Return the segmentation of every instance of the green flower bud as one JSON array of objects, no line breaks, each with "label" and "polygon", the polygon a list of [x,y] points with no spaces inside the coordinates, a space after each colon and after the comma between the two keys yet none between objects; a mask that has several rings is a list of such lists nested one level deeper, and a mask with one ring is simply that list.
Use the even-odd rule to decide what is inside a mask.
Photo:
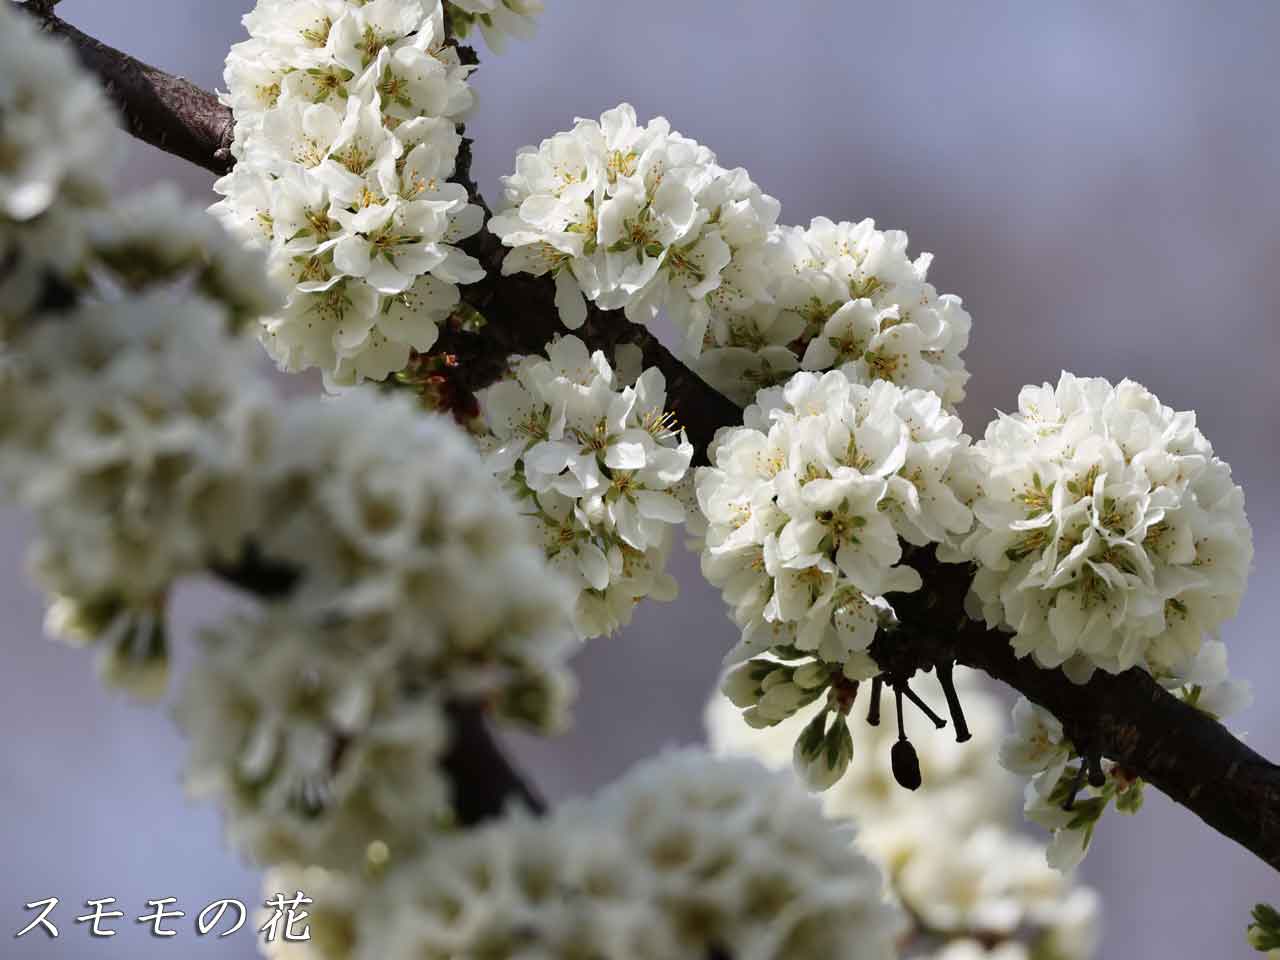
[{"label": "green flower bud", "polygon": [[837,714],[830,729],[825,729],[829,711],[823,710],[806,727],[797,739],[793,752],[793,765],[797,774],[810,789],[816,791],[826,790],[837,782],[847,770],[853,755],[852,737],[845,719]]},{"label": "green flower bud", "polygon": [[832,668],[827,664],[820,661],[812,661],[797,668],[793,677],[793,682],[807,690],[817,690],[823,688],[829,683]]},{"label": "green flower bud", "polygon": [[751,660],[734,666],[725,675],[721,683],[721,692],[736,706],[744,709],[756,705],[762,693],[762,683],[765,677],[775,669],[776,665],[770,661],[762,660]]},{"label": "green flower bud", "polygon": [[816,697],[816,693],[805,691],[794,683],[784,682],[773,686],[765,691],[759,702],[758,708],[762,713],[780,720],[790,716],[803,706],[813,701]]}]

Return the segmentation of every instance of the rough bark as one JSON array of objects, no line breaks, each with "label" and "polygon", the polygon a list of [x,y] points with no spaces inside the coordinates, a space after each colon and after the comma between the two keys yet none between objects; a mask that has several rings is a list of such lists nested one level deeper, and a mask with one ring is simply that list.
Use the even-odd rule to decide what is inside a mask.
[{"label": "rough bark", "polygon": [[[953,660],[988,673],[1054,713],[1080,750],[1097,753],[1118,762],[1200,816],[1208,824],[1280,871],[1280,769],[1234,737],[1218,721],[1182,703],[1138,669],[1112,676],[1098,671],[1088,684],[1074,685],[1061,671],[1039,669],[1031,660],[1015,658],[1006,635],[967,619],[962,602],[972,573],[966,566],[940,564],[929,549],[910,555],[927,585],[923,591],[895,599],[904,633],[878,639],[872,651],[880,663],[903,675]],[[218,173],[230,168],[231,115],[213,96],[86,37],[42,8],[29,4],[51,32],[71,40],[120,105],[133,135]],[[485,280],[463,288],[463,298],[488,321],[479,331],[445,330],[437,349],[456,355],[467,388],[479,388],[501,374],[511,353],[538,353],[561,328],[550,279],[501,275],[502,246],[485,230],[465,245],[487,268]],[[717,428],[740,423],[740,410],[684,366],[645,329],[612,312],[591,308],[580,336],[592,347],[610,351],[621,342],[641,347],[646,365],[659,367],[667,378],[669,403],[695,445],[700,463]],[[467,786],[464,817],[482,818],[498,811],[507,796],[518,797],[537,810],[541,803],[505,762],[474,707],[455,707],[459,732],[451,768]],[[465,144],[456,178],[468,185],[477,202],[484,204],[469,177],[470,143]],[[223,575],[235,582],[238,571],[226,570]]]},{"label": "rough bark", "polygon": [[150,66],[83,33],[53,14],[54,2],[33,0],[19,6],[39,20],[47,33],[63,38],[72,46],[84,67],[100,78],[107,93],[120,110],[126,128],[132,136],[220,175],[228,172],[235,162],[231,152],[234,126],[231,111],[219,102],[217,96],[181,78]]}]

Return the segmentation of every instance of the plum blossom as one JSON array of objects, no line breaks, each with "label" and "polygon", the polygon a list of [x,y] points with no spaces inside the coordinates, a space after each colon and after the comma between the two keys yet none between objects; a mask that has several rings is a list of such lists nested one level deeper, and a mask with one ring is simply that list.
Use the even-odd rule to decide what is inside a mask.
[{"label": "plum blossom", "polygon": [[664,567],[676,527],[684,521],[687,512],[679,494],[694,448],[665,409],[665,380],[657,368],[644,369],[633,383],[622,384],[602,352],[590,353],[579,338],[565,335],[548,346],[546,357],[525,357],[517,363],[513,376],[486,389],[480,397],[482,413],[490,433],[486,439],[491,467],[514,495],[550,562],[579,583],[576,626],[583,638],[610,633],[629,621],[635,604],[645,596],[671,600],[676,587]]},{"label": "plum blossom", "polygon": [[1060,667],[1081,683],[1098,667],[1114,674],[1138,665],[1160,677],[1175,674],[1198,655],[1203,643],[1238,607],[1254,550],[1241,490],[1195,425],[1194,413],[1172,411],[1138,383],[1079,378],[1064,372],[1056,386],[1024,387],[1016,414],[1001,415],[973,448],[974,466],[966,485],[977,523],[960,551],[979,565],[970,596],[973,612],[993,627],[1009,631],[1015,652],[1047,667]]},{"label": "plum blossom", "polygon": [[584,298],[604,309],[621,309],[635,322],[651,324],[664,309],[680,329],[687,352],[699,353],[716,305],[742,306],[768,296],[757,280],[780,204],[760,191],[744,171],[721,168],[710,150],[673,131],[664,117],[640,126],[633,107],[624,103],[595,120],[579,119],[571,131],[562,132],[518,152],[515,172],[504,179],[504,206],[489,227],[511,250],[503,264],[503,273],[553,274],[561,318],[571,330],[581,325],[586,315]]},{"label": "plum blossom", "polygon": [[697,470],[697,500],[709,526],[702,555],[704,574],[723,590],[743,637],[729,657],[735,661],[786,644],[843,668],[848,680],[866,679],[878,672],[867,652],[881,623],[893,615],[885,594],[919,589],[919,575],[902,561],[901,541],[922,545],[968,530],[972,518],[949,488],[952,462],[968,443],[958,419],[944,412],[938,397],[880,381],[864,387],[837,370],[826,374],[798,373],[785,386],[762,390],[744,415],[744,427],[721,430],[709,451],[712,466]]},{"label": "plum blossom", "polygon": [[479,230],[483,217],[462,186],[451,182],[461,139],[456,126],[474,101],[467,80],[471,68],[460,63],[456,50],[445,44],[442,0],[290,0],[263,0],[244,19],[251,38],[233,47],[227,59],[225,101],[234,111],[236,168],[214,186],[223,197],[211,210],[235,233],[265,253],[273,276],[291,292],[285,307],[262,319],[260,335],[270,353],[285,370],[319,367],[331,383],[345,384],[364,379],[381,380],[406,366],[413,351],[427,351],[435,344],[439,325],[459,302],[458,284],[474,283],[484,275],[479,263],[456,245]]}]

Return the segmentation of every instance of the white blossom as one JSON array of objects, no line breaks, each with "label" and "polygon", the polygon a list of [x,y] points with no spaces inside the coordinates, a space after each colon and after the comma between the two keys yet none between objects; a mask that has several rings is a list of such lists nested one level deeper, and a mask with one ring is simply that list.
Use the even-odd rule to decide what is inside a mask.
[{"label": "white blossom", "polygon": [[0,173],[0,335],[44,298],[49,281],[79,273],[88,249],[83,220],[106,203],[120,151],[113,111],[96,81],[81,71],[69,46],[44,34],[28,14],[7,3],[0,7]]},{"label": "white blossom", "polygon": [[908,259],[905,233],[877,230],[871,220],[854,223],[815,219],[808,228],[778,226],[779,203],[759,190],[743,169],[723,169],[708,149],[672,131],[663,117],[640,127],[632,106],[624,103],[595,121],[579,119],[574,127],[518,152],[515,172],[504,179],[504,207],[490,227],[511,248],[502,270],[554,276],[561,319],[571,330],[585,321],[587,299],[603,309],[623,309],[630,320],[651,325],[664,309],[681,331],[684,354],[716,388],[745,405],[759,388],[782,384],[801,366],[813,372],[839,368],[859,383],[881,380],[938,393],[949,410],[963,398],[967,375],[960,356],[969,339],[970,319],[956,296],[939,296],[926,279],[931,256]]},{"label": "white blossom", "polygon": [[765,388],[744,414],[744,427],[721,430],[708,452],[713,465],[696,471],[697,496],[709,525],[702,557],[704,574],[724,591],[743,636],[730,657],[739,660],[783,643],[814,654],[825,662],[843,666],[849,680],[866,679],[878,672],[867,652],[883,619],[892,615],[884,593],[917,590],[921,581],[913,568],[903,564],[899,537],[919,546],[968,529],[972,518],[949,488],[951,461],[968,444],[958,419],[944,412],[937,396],[879,381],[867,388],[835,370],[824,375],[799,372],[782,388]]},{"label": "white blossom", "polygon": [[[884,869],[893,895],[947,947],[929,956],[986,956],[964,938],[977,929],[993,938],[1031,936],[1033,943],[1053,944],[1057,957],[1088,960],[1096,946],[1098,899],[1094,892],[1047,865],[1044,848],[1016,834],[1008,826],[1017,795],[1016,780],[995,759],[1003,727],[1004,707],[984,687],[976,673],[959,667],[953,675],[973,738],[958,744],[949,731],[936,731],[920,715],[909,713],[905,720],[920,761],[923,785],[914,792],[898,787],[890,770],[890,749],[898,734],[892,718],[892,694],[886,686],[882,694],[882,717],[878,726],[861,723],[867,700],[855,701],[858,713],[848,715],[853,751],[846,772],[821,794],[825,814],[855,822],[858,847]],[[825,711],[816,701],[775,725],[755,728],[745,722],[732,701],[715,694],[705,710],[710,744],[719,753],[752,756],[772,769],[784,770],[792,764],[792,746],[811,722]],[[916,674],[911,687],[935,710],[946,712],[941,685],[927,674]],[[726,693],[735,693],[726,680]]]},{"label": "white blossom", "polygon": [[426,667],[458,697],[489,697],[501,713],[539,728],[560,725],[571,684],[562,664],[571,640],[567,627],[572,595],[528,539],[522,521],[463,432],[445,417],[423,413],[406,398],[381,399],[358,392],[317,402],[313,399],[288,406],[275,420],[267,445],[270,459],[262,480],[263,508],[274,520],[259,538],[264,555],[305,571],[289,600],[295,615],[313,622],[352,622]]},{"label": "white blossom", "polygon": [[233,844],[261,863],[287,862],[358,868],[380,848],[401,857],[448,821],[449,789],[440,764],[449,736],[441,702],[415,674],[415,663],[391,645],[373,645],[359,628],[321,628],[280,611],[256,619],[235,618],[203,635],[203,659],[192,669],[177,713],[191,744],[187,781],[193,795],[217,797],[226,810]]},{"label": "white blossom", "polygon": [[262,320],[261,336],[270,354],[287,370],[320,367],[332,383],[384,378],[407,365],[412,351],[427,351],[436,341],[439,325],[460,301],[457,285],[480,280],[484,270],[456,244],[480,230],[483,215],[460,184],[450,183],[461,141],[456,125],[473,103],[467,80],[470,70],[445,41],[441,0],[263,0],[244,18],[251,38],[232,48],[224,75],[230,91],[224,98],[235,114],[237,167],[214,186],[223,197],[212,209],[225,225],[266,254],[272,273],[291,293],[284,309]]},{"label": "white blossom", "polygon": [[1064,372],[1057,386],[1024,387],[1016,414],[1000,416],[974,448],[972,504],[977,522],[962,551],[979,563],[970,600],[989,626],[1011,631],[1014,651],[1046,667],[1062,666],[1073,679],[1084,681],[1096,667],[1116,673],[1137,665],[1160,676],[1179,670],[1238,608],[1252,556],[1252,537],[1240,489],[1195,424],[1194,414],[1174,411],[1137,383],[1078,378]]},{"label": "white blossom", "polygon": [[0,101],[0,220],[27,223],[47,213],[57,201],[77,205],[94,204],[107,196],[117,154],[114,114],[98,84],[79,68],[73,51],[65,43],[43,36],[33,18],[7,4],[0,14]]},{"label": "white blossom", "polygon": [[[691,749],[647,761],[599,794],[570,802],[536,821],[520,812],[433,844],[429,850],[358,887],[333,875],[308,873],[333,898],[314,905],[319,939],[306,952],[272,951],[279,960],[405,960],[422,957],[511,956],[565,960],[587,956],[608,960],[666,960],[722,953],[750,960],[893,958],[901,917],[884,899],[880,872],[852,847],[852,830],[824,819],[815,801],[788,778],[773,774],[751,761],[717,759]],[[276,884],[297,886],[304,875],[294,870]]]},{"label": "white blossom", "polygon": [[[637,860],[649,872],[657,902],[673,904],[673,920],[692,909],[699,912],[708,928],[687,930],[671,924],[681,940],[661,956],[702,955],[712,943],[731,956],[744,958],[867,957],[891,956],[901,918],[883,901],[881,873],[853,848],[853,832],[823,817],[818,804],[789,776],[770,773],[754,761],[741,758],[714,760],[698,749],[666,754],[644,763],[589,803],[610,832],[625,837]],[[705,875],[710,864],[719,864],[714,880]],[[571,805],[564,816],[575,816]]]},{"label": "white blossom", "polygon": [[107,677],[146,693],[156,693],[164,662],[163,613],[166,595],[177,578],[234,557],[258,517],[253,478],[260,462],[256,439],[266,412],[267,394],[255,377],[253,352],[245,342],[228,336],[229,313],[212,302],[193,296],[180,303],[161,290],[115,302],[91,303],[32,325],[7,359],[0,416],[0,474],[10,494],[38,520],[29,561],[37,580],[56,600],[48,625],[79,642],[100,641]]},{"label": "white blossom", "polygon": [[1050,788],[1057,783],[1071,755],[1071,742],[1065,738],[1061,723],[1048,711],[1020,696],[1012,711],[1013,727],[1010,735],[1001,743],[999,755],[1002,766],[1014,773],[1029,777],[1036,777],[1038,783],[1046,784]]},{"label": "white blossom", "polygon": [[926,279],[932,255],[908,259],[906,233],[877,230],[872,220],[836,223],[817,217],[808,228],[780,227],[773,232],[760,269],[766,279],[767,294],[716,314],[697,368],[719,390],[744,403],[756,389],[785,381],[798,366],[814,371],[841,369],[857,382],[868,383],[880,379],[937,393],[950,411],[963,397],[968,374],[960,357],[968,342],[971,321],[957,297],[939,294]]},{"label": "white blossom", "polygon": [[486,438],[492,469],[515,497],[547,559],[578,583],[575,625],[582,638],[611,633],[629,621],[635,604],[642,598],[673,599],[676,585],[664,569],[676,528],[685,518],[685,506],[677,494],[690,465],[694,448],[665,410],[665,381],[659,369],[646,369],[632,384],[622,384],[602,352],[590,353],[579,338],[565,335],[548,345],[546,357],[524,357],[515,367],[514,376],[497,383],[480,394],[481,412],[491,434]]},{"label": "white blossom", "polygon": [[762,193],[744,171],[721,168],[710,150],[672,131],[664,117],[640,127],[633,107],[625,103],[594,120],[578,119],[574,128],[519,151],[515,173],[504,179],[504,208],[489,226],[511,250],[503,264],[504,273],[554,274],[561,319],[573,330],[585,319],[584,297],[605,309],[622,308],[633,322],[652,323],[664,308],[681,330],[687,351],[696,356],[708,329],[714,305],[739,307],[768,296],[757,280],[780,204]]}]

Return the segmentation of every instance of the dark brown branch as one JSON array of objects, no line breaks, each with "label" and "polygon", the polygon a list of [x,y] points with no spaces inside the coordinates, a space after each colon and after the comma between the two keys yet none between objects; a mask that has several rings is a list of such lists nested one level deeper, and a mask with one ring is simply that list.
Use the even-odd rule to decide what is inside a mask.
[{"label": "dark brown branch", "polygon": [[69,42],[86,68],[100,78],[107,93],[120,109],[127,131],[138,139],[220,175],[229,171],[235,162],[231,154],[233,123],[231,110],[220,103],[215,95],[187,81],[141,62],[84,34],[55,15],[49,1],[31,0],[20,7],[39,20],[44,30]]},{"label": "dark brown branch", "polygon": [[501,815],[512,801],[517,801],[534,813],[545,812],[545,802],[512,766],[492,736],[483,707],[473,704],[452,703],[447,709],[450,721],[451,744],[442,764],[453,786],[453,800],[455,811],[461,824],[469,826]]},{"label": "dark brown branch", "polygon": [[920,571],[926,588],[915,594],[895,596],[894,603],[905,635],[878,637],[871,653],[887,669],[916,669],[952,659],[982,671],[1013,688],[1057,717],[1075,746],[1085,755],[1101,755],[1118,763],[1191,810],[1212,827],[1240,844],[1280,871],[1280,769],[1237,739],[1221,723],[1189,706],[1158,685],[1149,674],[1135,668],[1116,676],[1099,670],[1086,685],[1075,685],[1062,671],[1041,669],[1029,658],[1015,658],[1008,636],[967,619],[963,606],[972,571],[966,566],[939,563],[930,548],[912,553],[908,561]]},{"label": "dark brown branch", "polygon": [[[921,572],[926,589],[895,599],[905,635],[878,639],[872,652],[888,672],[903,676],[952,660],[985,671],[1057,715],[1078,749],[1117,761],[1280,871],[1280,769],[1232,736],[1222,725],[1163,691],[1148,674],[1134,670],[1115,676],[1100,672],[1086,685],[1073,685],[1060,670],[1039,670],[1030,659],[1015,659],[1007,637],[968,620],[962,609],[971,574],[965,566],[939,564],[930,550],[914,552],[909,559]],[[51,29],[75,43],[83,60],[98,72],[124,110],[134,135],[218,173],[230,168],[230,114],[210,95],[107,48],[46,13],[38,13]],[[561,328],[554,306],[553,284],[548,278],[500,275],[503,248],[486,230],[466,244],[489,272],[482,282],[462,288],[465,300],[489,321],[479,333],[445,330],[438,348],[458,356],[470,389],[482,386],[501,374],[511,353],[538,353]],[[646,364],[660,368],[667,377],[669,402],[696,445],[699,460],[705,462],[706,448],[719,427],[740,423],[740,410],[676,360],[646,329],[628,322],[619,313],[591,309],[581,335],[590,346],[609,351],[624,341],[641,347]],[[491,759],[484,776],[512,774],[505,788],[537,809],[538,803],[496,752],[488,756],[479,734],[469,728],[459,739]],[[458,178],[483,203],[469,181],[469,143],[460,159]],[[495,803],[475,799],[473,808],[481,816],[496,809]]]}]

